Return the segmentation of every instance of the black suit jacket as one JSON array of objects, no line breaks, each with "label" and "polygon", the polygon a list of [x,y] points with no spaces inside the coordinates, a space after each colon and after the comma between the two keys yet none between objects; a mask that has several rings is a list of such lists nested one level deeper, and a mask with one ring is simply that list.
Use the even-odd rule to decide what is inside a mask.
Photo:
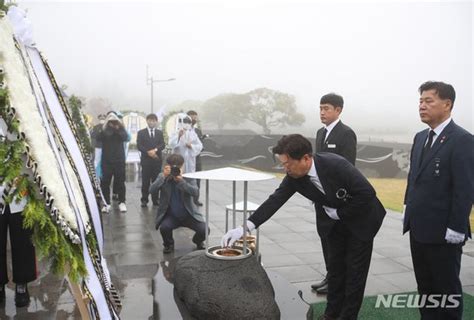
[{"label": "black suit jacket", "polygon": [[[249,218],[257,227],[268,220],[296,191],[314,202],[317,215],[317,229],[322,239],[327,236],[337,221],[330,218],[324,210],[323,205],[336,208],[341,223],[344,223],[354,236],[363,241],[373,240],[381,225],[386,212],[376,195],[375,191],[365,177],[351,164],[341,156],[331,153],[322,152],[314,154],[314,159],[316,170],[326,195],[324,195],[316,188],[307,176],[300,178],[293,178],[287,175],[279,186],[274,192]],[[337,198],[335,192],[344,188],[351,197],[345,201]]]},{"label": "black suit jacket", "polygon": [[[154,138],[152,139],[149,134],[148,129],[149,128],[145,128],[137,132],[137,147],[141,154],[141,161],[143,162],[154,161],[158,161],[162,162],[162,151],[165,147],[164,139],[163,134],[161,130],[155,129],[154,134]],[[147,151],[157,148],[159,152],[157,152],[159,159],[154,159],[147,155]]]},{"label": "black suit jacket", "polygon": [[429,129],[424,130],[416,134],[411,152],[410,168],[405,196],[405,206],[404,233],[410,230],[411,234],[418,242],[427,243],[446,243],[445,236],[447,228],[471,236],[469,217],[472,206],[474,191],[474,142],[472,134],[462,128],[451,121],[440,134],[431,148],[423,157],[423,162],[420,164],[422,150],[427,140]]},{"label": "black suit jacket", "polygon": [[351,164],[355,165],[356,158],[357,138],[355,132],[348,126],[339,121],[336,125],[331,131],[326,141],[323,148],[321,148],[321,143],[324,138],[323,133],[324,128],[321,128],[317,131],[315,143],[315,152],[328,152],[335,153],[343,157],[348,160]]}]

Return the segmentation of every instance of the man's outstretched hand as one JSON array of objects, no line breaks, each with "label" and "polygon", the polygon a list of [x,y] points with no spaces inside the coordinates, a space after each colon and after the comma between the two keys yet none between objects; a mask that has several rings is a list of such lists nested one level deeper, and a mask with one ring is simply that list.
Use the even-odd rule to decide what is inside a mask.
[{"label": "man's outstretched hand", "polygon": [[[227,247],[231,247],[234,243],[244,235],[244,231],[242,226],[241,226],[234,229],[228,231],[223,237],[221,241],[221,245],[223,248]],[[248,220],[247,221],[247,226],[248,232],[254,231],[255,227],[254,223]]]}]

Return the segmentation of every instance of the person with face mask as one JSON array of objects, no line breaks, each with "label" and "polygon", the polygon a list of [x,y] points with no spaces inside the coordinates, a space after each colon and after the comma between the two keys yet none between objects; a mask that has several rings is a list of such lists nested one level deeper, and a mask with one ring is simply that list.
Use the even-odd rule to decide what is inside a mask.
[{"label": "person with face mask", "polygon": [[[209,135],[203,135],[201,129],[197,127],[198,117],[197,111],[191,110],[187,112],[187,115],[191,117],[192,123],[192,129],[197,135],[202,144],[204,140]],[[202,166],[201,157],[199,153],[196,157],[196,171],[200,171],[202,170]],[[199,200],[199,194],[198,192],[198,196],[194,198],[194,201],[197,206],[202,206],[203,204]],[[200,189],[200,179],[198,179],[197,182],[198,189]]]},{"label": "person with face mask", "polygon": [[[148,127],[137,132],[137,147],[141,155],[140,159],[142,168],[141,207],[146,207],[148,202],[149,194],[149,186],[157,177],[161,171],[162,163],[162,151],[165,146],[163,134],[161,130],[157,129],[158,117],[154,114],[149,114],[146,118]],[[154,206],[158,206],[158,194],[152,194],[152,201]]]},{"label": "person with face mask", "polygon": [[196,158],[202,150],[203,146],[198,136],[194,130],[192,130],[192,119],[188,115],[184,113],[180,113],[177,118],[177,122],[176,131],[170,135],[169,141],[168,145],[173,149],[173,153],[180,154],[184,159],[184,168],[185,172],[190,173],[196,171]]},{"label": "person with face mask", "polygon": [[126,192],[125,183],[125,154],[124,143],[128,140],[129,136],[122,123],[116,114],[112,112],[108,114],[102,130],[98,136],[98,141],[102,144],[101,165],[102,172],[101,187],[107,205],[104,210],[104,212],[108,211],[110,203],[110,184],[113,178],[116,184],[117,189],[115,191],[117,192],[119,199],[119,208],[121,212],[126,212],[125,197]]}]

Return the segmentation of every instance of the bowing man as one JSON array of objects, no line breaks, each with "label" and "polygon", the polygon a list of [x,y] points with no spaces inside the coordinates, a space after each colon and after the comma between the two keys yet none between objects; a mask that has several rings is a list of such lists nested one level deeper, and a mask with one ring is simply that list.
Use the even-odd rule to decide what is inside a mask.
[{"label": "bowing man", "polygon": [[[265,222],[296,192],[313,201],[315,206],[317,219],[317,229],[321,238],[326,237],[329,244],[327,305],[322,319],[356,319],[363,299],[364,291],[371,259],[373,240],[381,225],[386,212],[377,197],[374,189],[367,180],[350,162],[338,155],[324,152],[313,154],[311,143],[300,134],[292,134],[281,138],[273,149],[273,153],[277,155],[287,174],[279,186],[269,198],[246,220],[246,230],[251,231]],[[229,231],[222,239],[222,246],[230,246],[244,234],[243,226]]]}]

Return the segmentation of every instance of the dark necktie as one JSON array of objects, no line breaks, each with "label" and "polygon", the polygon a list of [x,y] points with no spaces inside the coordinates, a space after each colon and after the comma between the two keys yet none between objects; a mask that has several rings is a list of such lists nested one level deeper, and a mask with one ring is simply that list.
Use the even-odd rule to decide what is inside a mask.
[{"label": "dark necktie", "polygon": [[154,136],[154,129],[152,129],[150,130],[151,134],[151,137],[153,140]]},{"label": "dark necktie", "polygon": [[321,141],[320,150],[318,151],[323,151],[325,143],[326,138],[327,130],[328,129],[324,128],[322,133],[322,137]]},{"label": "dark necktie", "polygon": [[431,148],[431,147],[435,133],[433,130],[430,130],[429,133],[428,140],[426,144],[423,148],[421,157],[420,164],[424,161],[423,160],[424,157],[428,152]]}]

